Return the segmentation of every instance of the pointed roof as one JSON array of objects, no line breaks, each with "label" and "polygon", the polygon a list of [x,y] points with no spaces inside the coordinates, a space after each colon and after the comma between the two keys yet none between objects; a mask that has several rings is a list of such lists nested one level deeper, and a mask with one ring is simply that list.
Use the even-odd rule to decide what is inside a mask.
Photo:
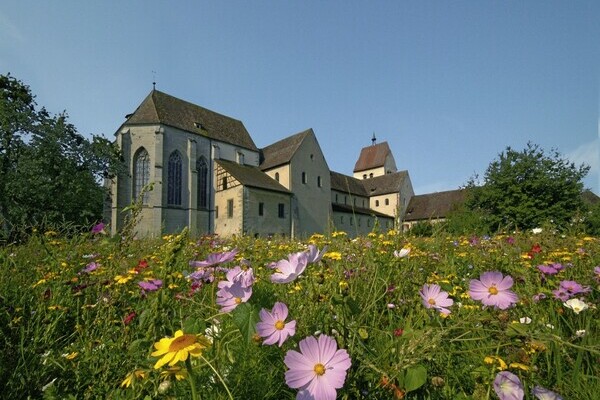
[{"label": "pointed roof", "polygon": [[398,193],[401,189],[405,179],[408,179],[408,171],[404,170],[367,179],[361,180],[360,181],[364,186],[368,196],[373,196],[394,193]]},{"label": "pointed roof", "polygon": [[441,218],[447,217],[448,213],[465,202],[467,194],[467,189],[458,189],[456,190],[446,191],[413,196],[408,205],[405,216],[405,221],[414,221]]},{"label": "pointed roof", "polygon": [[381,167],[385,165],[386,158],[391,152],[387,141],[381,143],[362,148],[359,158],[354,167],[354,172],[357,172],[376,168]]},{"label": "pointed roof", "polygon": [[334,190],[355,195],[368,197],[368,194],[364,186],[362,181],[356,178],[339,173],[338,172],[330,171],[331,183],[331,189]]},{"label": "pointed roof", "polygon": [[234,162],[220,159],[214,161],[222,167],[238,181],[245,186],[263,189],[291,194],[291,192],[279,183],[255,166],[243,165]]},{"label": "pointed roof", "polygon": [[290,136],[261,149],[261,159],[260,170],[267,170],[290,162],[292,158],[306,137],[310,135],[314,135],[313,129],[309,129]]},{"label": "pointed roof", "polygon": [[123,125],[154,124],[163,124],[190,132],[216,140],[257,151],[258,149],[241,121],[223,115],[153,89],[134,112],[126,117],[127,119]]}]

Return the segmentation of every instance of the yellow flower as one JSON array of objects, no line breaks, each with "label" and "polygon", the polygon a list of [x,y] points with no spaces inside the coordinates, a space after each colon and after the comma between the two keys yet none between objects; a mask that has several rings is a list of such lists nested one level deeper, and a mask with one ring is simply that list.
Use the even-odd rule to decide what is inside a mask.
[{"label": "yellow flower", "polygon": [[496,356],[488,356],[484,358],[484,362],[487,364],[498,364],[497,369],[501,371],[507,369],[507,365],[500,357]]},{"label": "yellow flower", "polygon": [[178,381],[182,380],[187,378],[187,371],[181,368],[181,367],[176,366],[174,367],[170,367],[165,370],[161,371],[160,375],[162,380],[163,379],[174,378]]},{"label": "yellow flower", "polygon": [[332,260],[341,260],[341,253],[337,252],[329,252],[325,254],[324,257],[328,258]]},{"label": "yellow flower", "polygon": [[154,369],[158,369],[167,364],[172,367],[178,362],[187,360],[188,356],[199,356],[202,354],[202,350],[210,346],[210,342],[205,337],[192,334],[184,334],[182,330],[177,330],[173,338],[167,337],[162,339],[154,344],[156,351],[151,354],[154,357],[158,357],[163,356],[154,364]]},{"label": "yellow flower", "polygon": [[530,369],[530,367],[521,363],[514,362],[510,364],[510,368],[515,369],[520,369],[524,371],[529,371]]},{"label": "yellow flower", "polygon": [[126,276],[118,275],[114,277],[114,280],[119,284],[124,284],[128,282],[128,281],[132,279],[132,277],[130,276]]},{"label": "yellow flower", "polygon": [[72,360],[78,356],[78,352],[73,352],[69,354],[63,354],[63,358],[64,357],[68,360]]},{"label": "yellow flower", "polygon": [[134,371],[127,375],[120,385],[122,387],[123,387],[127,388],[131,386],[134,381],[140,379],[144,379],[146,376],[147,372],[143,370],[134,370]]}]

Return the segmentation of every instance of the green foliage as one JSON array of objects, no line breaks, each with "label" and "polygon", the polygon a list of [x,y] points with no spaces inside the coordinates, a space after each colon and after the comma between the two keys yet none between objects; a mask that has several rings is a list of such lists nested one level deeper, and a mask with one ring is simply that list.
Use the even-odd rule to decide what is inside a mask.
[{"label": "green foliage", "polygon": [[[345,235],[310,238],[310,242],[329,249],[321,262],[310,264],[296,280],[287,284],[272,284],[270,263],[285,258],[290,253],[305,250],[307,243],[276,238],[267,240],[239,237],[226,240],[211,236],[192,242],[186,232],[157,239],[132,240],[124,246],[119,241],[88,234],[66,237],[51,232],[33,234],[26,243],[0,247],[0,349],[0,398],[97,399],[191,398],[190,382],[174,377],[186,368],[185,363],[154,369],[153,344],[181,329],[187,334],[209,335],[211,343],[200,357],[191,357],[197,390],[203,399],[271,399],[294,399],[297,392],[286,385],[284,359],[288,350],[298,350],[299,341],[319,331],[336,339],[339,348],[346,349],[353,363],[338,394],[339,399],[459,399],[494,398],[492,384],[502,360],[506,369],[518,375],[529,393],[536,384],[558,392],[564,398],[595,398],[600,388],[600,365],[600,296],[595,266],[600,264],[600,242],[598,238],[557,234],[545,229],[542,234],[486,237],[456,236],[434,231],[434,237],[404,237],[391,232],[348,240]],[[215,267],[215,280],[196,287],[188,278],[190,260],[204,260],[210,253],[239,249],[236,260],[222,267],[252,266],[256,278],[250,299],[229,313],[222,313],[216,303],[216,291],[226,272]],[[514,278],[513,289],[521,301],[509,310],[485,308],[468,296],[469,280],[494,269]],[[259,309],[271,309],[277,300],[288,305],[288,321],[296,320],[296,334],[281,345],[264,346],[254,334]],[[424,307],[418,292],[425,282],[439,284],[454,300],[449,317]],[[578,295],[590,307],[577,314],[552,296],[562,280],[576,281],[590,290]],[[541,277],[537,265],[548,262],[566,265],[558,274]],[[137,283],[152,279],[163,280],[161,289],[143,293]],[[396,259],[392,251],[410,247],[410,255]],[[82,272],[92,261],[98,264],[92,272]],[[541,293],[547,297],[537,303],[532,297]],[[524,317],[531,318],[529,323],[519,322]]]},{"label": "green foliage", "polygon": [[558,226],[568,224],[577,211],[583,207],[581,194],[583,189],[582,180],[590,169],[586,166],[577,166],[565,159],[556,151],[548,155],[537,145],[528,143],[526,148],[517,152],[508,146],[488,167],[484,175],[482,186],[478,186],[474,178],[466,186],[471,190],[472,198],[466,203],[471,209],[482,210],[487,213],[490,230],[495,232],[501,229],[529,229],[550,222]]},{"label": "green foliage", "polygon": [[444,229],[449,233],[455,235],[483,235],[490,234],[489,219],[488,215],[480,209],[471,209],[463,205],[455,210],[451,211],[444,222]]},{"label": "green foliage", "polygon": [[28,87],[10,75],[0,75],[0,235],[12,235],[18,228],[36,226],[40,228],[69,224],[88,226],[102,218],[103,205],[107,194],[101,182],[115,173],[120,166],[118,152],[111,142],[99,136],[92,136],[91,140],[77,133],[75,127],[67,121],[68,116],[64,113],[52,117],[44,108],[37,110],[35,99]]}]

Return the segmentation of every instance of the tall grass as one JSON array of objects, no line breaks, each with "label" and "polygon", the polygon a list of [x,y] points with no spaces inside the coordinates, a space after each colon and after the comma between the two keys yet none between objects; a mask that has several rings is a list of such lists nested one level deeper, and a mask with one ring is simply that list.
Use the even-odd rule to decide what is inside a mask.
[{"label": "tall grass", "polygon": [[[197,334],[211,333],[212,344],[201,357],[191,359],[198,396],[204,399],[293,399],[297,391],[286,386],[284,356],[304,338],[321,332],[336,338],[339,347],[347,350],[353,362],[338,397],[348,399],[424,398],[439,399],[496,399],[491,383],[500,369],[507,369],[519,376],[526,389],[526,398],[532,398],[531,389],[538,384],[561,394],[565,399],[594,399],[600,391],[600,338],[598,278],[593,268],[600,264],[599,239],[550,234],[485,237],[457,237],[413,238],[390,233],[373,233],[350,241],[342,232],[328,237],[316,235],[306,241],[239,237],[227,240],[212,236],[191,240],[185,232],[155,240],[121,240],[100,235],[84,234],[68,238],[52,231],[33,235],[26,243],[0,248],[0,398],[93,399],[191,398],[190,383],[175,376],[185,372],[185,364],[154,369],[153,345],[164,337],[171,337],[176,330]],[[214,282],[197,287],[185,276],[194,270],[188,262],[205,259],[209,254],[238,248],[236,260],[224,266],[252,266],[256,279],[250,300],[230,313],[222,313],[216,302],[216,284],[225,275],[219,272]],[[469,281],[486,271],[500,271],[515,278],[513,289],[521,300],[509,310],[488,309],[468,297]],[[297,325],[296,334],[280,347],[263,345],[253,330],[260,308],[271,309],[276,301],[284,302]],[[310,265],[297,280],[287,284],[271,284],[269,264],[306,249],[309,242],[329,249],[321,262]],[[455,301],[449,317],[424,307],[418,293],[424,283],[438,283]],[[577,314],[552,295],[562,280],[575,280],[591,290],[578,296],[590,307]],[[535,266],[557,262],[567,266],[556,276],[544,276]],[[163,280],[160,290],[144,293],[137,283],[145,279]],[[396,258],[392,251],[410,247],[409,257]],[[87,273],[84,269],[94,261],[98,268]],[[547,297],[537,302],[533,297],[542,293]],[[530,252],[536,242],[542,251]]]}]

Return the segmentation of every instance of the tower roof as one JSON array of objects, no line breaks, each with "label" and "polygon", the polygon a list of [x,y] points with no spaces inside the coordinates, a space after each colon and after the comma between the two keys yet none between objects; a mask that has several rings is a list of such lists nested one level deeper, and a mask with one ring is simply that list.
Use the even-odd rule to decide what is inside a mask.
[{"label": "tower roof", "polygon": [[267,170],[274,167],[288,163],[289,163],[305,138],[310,134],[314,135],[313,129],[309,129],[283,139],[268,146],[262,149],[261,150],[261,161],[260,168],[263,170]]},{"label": "tower roof", "polygon": [[357,172],[376,168],[381,167],[385,165],[386,157],[392,153],[387,142],[381,142],[383,143],[376,144],[366,147],[362,149],[358,160],[355,165],[354,172]]}]

